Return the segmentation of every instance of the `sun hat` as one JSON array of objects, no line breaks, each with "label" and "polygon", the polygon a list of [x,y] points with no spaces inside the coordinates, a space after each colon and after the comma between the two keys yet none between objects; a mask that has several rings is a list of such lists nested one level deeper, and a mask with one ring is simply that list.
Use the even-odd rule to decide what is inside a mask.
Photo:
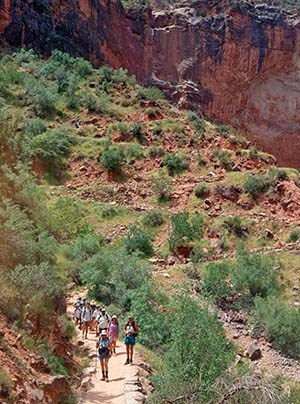
[{"label": "sun hat", "polygon": [[117,319],[117,317],[118,316],[114,315],[113,314],[112,319]]},{"label": "sun hat", "polygon": [[101,336],[107,335],[107,331],[106,330],[102,330],[101,332]]}]

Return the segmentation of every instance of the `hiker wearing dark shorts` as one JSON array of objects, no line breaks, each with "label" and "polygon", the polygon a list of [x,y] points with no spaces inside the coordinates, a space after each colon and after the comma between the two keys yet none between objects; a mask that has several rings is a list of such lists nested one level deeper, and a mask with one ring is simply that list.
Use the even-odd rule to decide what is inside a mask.
[{"label": "hiker wearing dark shorts", "polygon": [[124,325],[125,338],[124,342],[126,346],[127,359],[125,363],[126,365],[133,362],[133,354],[134,346],[136,342],[136,338],[139,332],[137,323],[135,322],[133,317],[129,315],[127,323]]},{"label": "hiker wearing dark shorts", "polygon": [[87,302],[84,307],[83,307],[81,316],[82,324],[82,338],[88,339],[87,338],[88,333],[92,318],[92,312],[90,304]]},{"label": "hiker wearing dark shorts", "polygon": [[100,361],[102,373],[102,378],[101,380],[108,382],[109,382],[108,375],[108,363],[111,356],[111,343],[106,330],[102,330],[100,337],[96,345],[98,350],[98,355],[97,355]]}]

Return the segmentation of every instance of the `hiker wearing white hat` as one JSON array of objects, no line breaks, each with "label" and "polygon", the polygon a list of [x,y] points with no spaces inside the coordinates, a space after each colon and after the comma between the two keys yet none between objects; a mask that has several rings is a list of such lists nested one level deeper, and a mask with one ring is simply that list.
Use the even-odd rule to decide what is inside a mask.
[{"label": "hiker wearing white hat", "polygon": [[102,373],[102,379],[100,379],[107,382],[109,381],[108,376],[108,362],[111,356],[111,342],[108,336],[108,334],[107,330],[102,330],[100,336],[100,337],[96,345],[98,350],[98,355],[97,355],[100,361]]}]

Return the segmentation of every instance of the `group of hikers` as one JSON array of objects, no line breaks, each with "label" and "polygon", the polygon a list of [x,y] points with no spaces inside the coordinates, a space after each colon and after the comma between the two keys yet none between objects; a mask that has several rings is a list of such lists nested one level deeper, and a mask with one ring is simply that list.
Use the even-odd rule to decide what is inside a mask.
[{"label": "group of hikers", "polygon": [[[111,356],[116,354],[116,346],[120,333],[120,329],[117,316],[116,315],[110,316],[107,312],[105,308],[93,302],[88,302],[84,297],[83,299],[79,297],[74,304],[74,308],[73,319],[82,331],[82,338],[87,339],[89,331],[95,331],[96,335],[98,338],[96,345],[97,355],[101,365],[102,375],[102,380],[108,382],[108,363]],[[125,337],[124,341],[126,348],[127,359],[126,360],[125,365],[133,363],[133,355],[134,347],[139,330],[136,322],[132,316],[129,316],[124,328]]]}]

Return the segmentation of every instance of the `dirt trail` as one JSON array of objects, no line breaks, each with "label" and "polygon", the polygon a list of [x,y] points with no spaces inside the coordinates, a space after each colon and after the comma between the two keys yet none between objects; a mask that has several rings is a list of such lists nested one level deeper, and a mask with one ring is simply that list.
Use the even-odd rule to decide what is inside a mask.
[{"label": "dirt trail", "polygon": [[[101,381],[102,374],[100,364],[96,356],[96,343],[97,339],[94,331],[90,331],[87,340],[82,339],[80,330],[76,327],[76,334],[77,340],[83,342],[83,348],[89,350],[89,357],[92,358],[89,367],[83,372],[88,371],[84,379],[88,379],[88,389],[80,389],[78,396],[80,404],[94,404],[98,403],[105,404],[123,404],[127,402],[126,395],[132,404],[144,401],[143,396],[138,387],[138,369],[137,362],[141,360],[136,352],[133,359],[134,363],[131,365],[125,365],[126,355],[126,348],[122,341],[118,341],[116,350],[117,354],[112,356],[109,362],[109,382]],[[78,296],[84,296],[86,291],[73,292],[68,298],[68,312],[71,316],[73,312],[73,304]]]}]

